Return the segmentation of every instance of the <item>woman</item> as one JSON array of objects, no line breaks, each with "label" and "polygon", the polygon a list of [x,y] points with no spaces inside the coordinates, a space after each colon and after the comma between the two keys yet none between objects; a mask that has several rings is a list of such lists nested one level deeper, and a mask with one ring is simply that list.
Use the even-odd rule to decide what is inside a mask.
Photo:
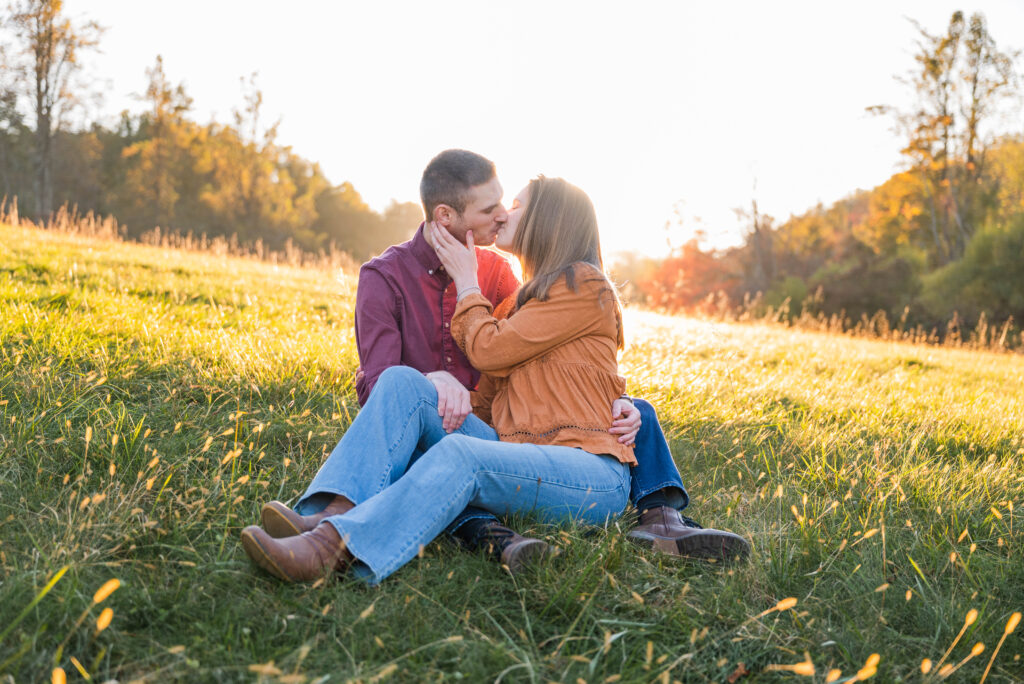
[{"label": "woman", "polygon": [[[551,522],[572,519],[598,523],[622,511],[628,499],[632,450],[607,431],[608,405],[624,392],[625,382],[617,372],[616,354],[623,344],[621,311],[614,289],[604,275],[595,212],[587,195],[564,180],[538,177],[517,196],[495,244],[520,257],[526,281],[516,296],[514,313],[505,320],[497,320],[476,283],[476,254],[470,234],[465,247],[443,230],[434,226],[431,241],[458,289],[458,303],[452,321],[452,336],[483,375],[471,415],[457,434],[444,435],[436,414],[436,391],[416,370],[396,366],[382,374],[368,401],[296,507],[300,515],[277,503],[263,507],[263,529],[252,525],[242,532],[243,546],[253,562],[287,581],[309,581],[330,570],[351,568],[376,584],[413,558],[469,504],[500,514],[530,511]],[[426,447],[425,453],[410,464],[413,454]]]}]

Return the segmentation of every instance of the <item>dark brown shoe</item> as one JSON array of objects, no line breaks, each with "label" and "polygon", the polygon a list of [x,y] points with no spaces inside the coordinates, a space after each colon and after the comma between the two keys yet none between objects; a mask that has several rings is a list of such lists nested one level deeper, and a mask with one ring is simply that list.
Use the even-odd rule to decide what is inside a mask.
[{"label": "dark brown shoe", "polygon": [[533,563],[545,557],[552,557],[559,552],[542,540],[522,536],[511,529],[494,522],[484,524],[470,545],[474,548],[484,548],[491,554],[499,558],[501,563],[509,568],[511,574],[517,574]]},{"label": "dark brown shoe", "polygon": [[344,569],[353,559],[336,529],[329,523],[322,523],[311,531],[283,539],[275,539],[258,526],[247,526],[241,534],[243,548],[252,561],[271,574],[283,580],[291,582],[307,582],[316,580],[332,572]]},{"label": "dark brown shoe", "polygon": [[524,537],[514,533],[501,553],[501,563],[508,567],[511,574],[515,575],[521,572],[529,566],[546,558],[552,558],[558,554],[558,549],[549,545],[544,541],[534,538]]},{"label": "dark brown shoe", "polygon": [[627,534],[628,538],[637,543],[673,555],[708,560],[718,560],[725,561],[745,558],[750,553],[750,544],[742,537],[730,532],[701,527],[694,521],[681,515],[675,508],[661,506],[642,512],[639,517],[639,524]]},{"label": "dark brown shoe", "polygon": [[342,496],[336,496],[322,512],[306,516],[301,516],[282,502],[274,501],[264,504],[261,510],[261,517],[262,527],[272,538],[284,538],[299,535],[313,530],[327,517],[343,514],[355,507],[348,499]]}]

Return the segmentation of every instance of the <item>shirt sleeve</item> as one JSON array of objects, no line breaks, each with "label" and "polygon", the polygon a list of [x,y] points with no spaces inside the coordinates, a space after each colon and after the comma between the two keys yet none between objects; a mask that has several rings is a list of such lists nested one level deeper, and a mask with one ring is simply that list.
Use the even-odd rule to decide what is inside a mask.
[{"label": "shirt sleeve", "polygon": [[497,305],[518,289],[519,283],[509,262],[506,258],[488,249],[477,248],[478,264],[479,264],[478,281],[482,289],[482,293],[493,305]]},{"label": "shirt sleeve", "polygon": [[496,295],[495,304],[502,302],[517,292],[519,287],[519,283],[509,263],[504,259],[500,259],[499,272],[499,279],[496,291]]},{"label": "shirt sleeve", "polygon": [[380,374],[389,367],[401,364],[402,348],[401,325],[397,295],[384,277],[374,269],[362,268],[360,272],[356,296],[355,319],[355,333],[360,365],[356,380],[356,390],[360,406],[365,404]]},{"label": "shirt sleeve", "polygon": [[493,317],[490,302],[479,294],[468,295],[459,302],[452,320],[452,335],[475,368],[496,377],[506,377],[516,365],[536,357],[568,341],[601,328],[606,315],[613,315],[614,300],[606,299],[589,283],[579,283],[579,292],[572,292],[563,282],[551,288],[549,299],[545,301],[530,300],[505,321]]}]

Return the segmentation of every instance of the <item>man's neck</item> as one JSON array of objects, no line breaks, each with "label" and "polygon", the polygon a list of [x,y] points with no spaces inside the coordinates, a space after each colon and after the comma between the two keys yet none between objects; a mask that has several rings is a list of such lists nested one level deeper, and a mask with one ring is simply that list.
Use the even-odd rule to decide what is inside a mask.
[{"label": "man's neck", "polygon": [[[431,223],[428,221],[423,223],[421,230],[422,230],[424,238],[429,246],[434,249],[436,249],[435,241],[432,234]],[[459,242],[465,246],[465,239]],[[442,231],[448,229],[442,226],[441,226]]]},{"label": "man's neck", "polygon": [[420,229],[422,232],[425,240],[430,247],[436,249],[431,229],[431,221],[425,221],[422,225]]}]

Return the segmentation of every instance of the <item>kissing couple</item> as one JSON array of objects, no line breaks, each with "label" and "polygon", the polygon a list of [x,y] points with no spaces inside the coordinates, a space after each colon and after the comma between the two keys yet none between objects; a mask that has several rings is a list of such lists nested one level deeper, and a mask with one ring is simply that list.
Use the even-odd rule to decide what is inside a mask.
[{"label": "kissing couple", "polygon": [[[426,218],[410,241],[393,246],[361,267],[356,299],[355,330],[360,362],[355,384],[361,410],[293,508],[275,500],[262,505],[261,524],[243,529],[242,546],[253,563],[286,582],[308,582],[334,572],[349,572],[375,585],[416,557],[427,544],[446,531],[470,549],[486,549],[514,573],[552,553],[547,542],[517,534],[498,519],[519,512],[553,524],[571,520],[598,525],[623,512],[631,501],[637,512],[629,539],[671,555],[720,560],[746,557],[751,545],[740,535],[703,527],[680,514],[689,499],[652,404],[629,395],[616,358],[624,345],[622,310],[615,286],[605,274],[595,209],[584,191],[562,179],[539,176],[522,189],[506,210],[494,163],[466,150],[446,150],[432,159],[423,172],[420,191]],[[492,245],[520,260],[524,280],[520,284],[505,257],[483,247]]]}]

